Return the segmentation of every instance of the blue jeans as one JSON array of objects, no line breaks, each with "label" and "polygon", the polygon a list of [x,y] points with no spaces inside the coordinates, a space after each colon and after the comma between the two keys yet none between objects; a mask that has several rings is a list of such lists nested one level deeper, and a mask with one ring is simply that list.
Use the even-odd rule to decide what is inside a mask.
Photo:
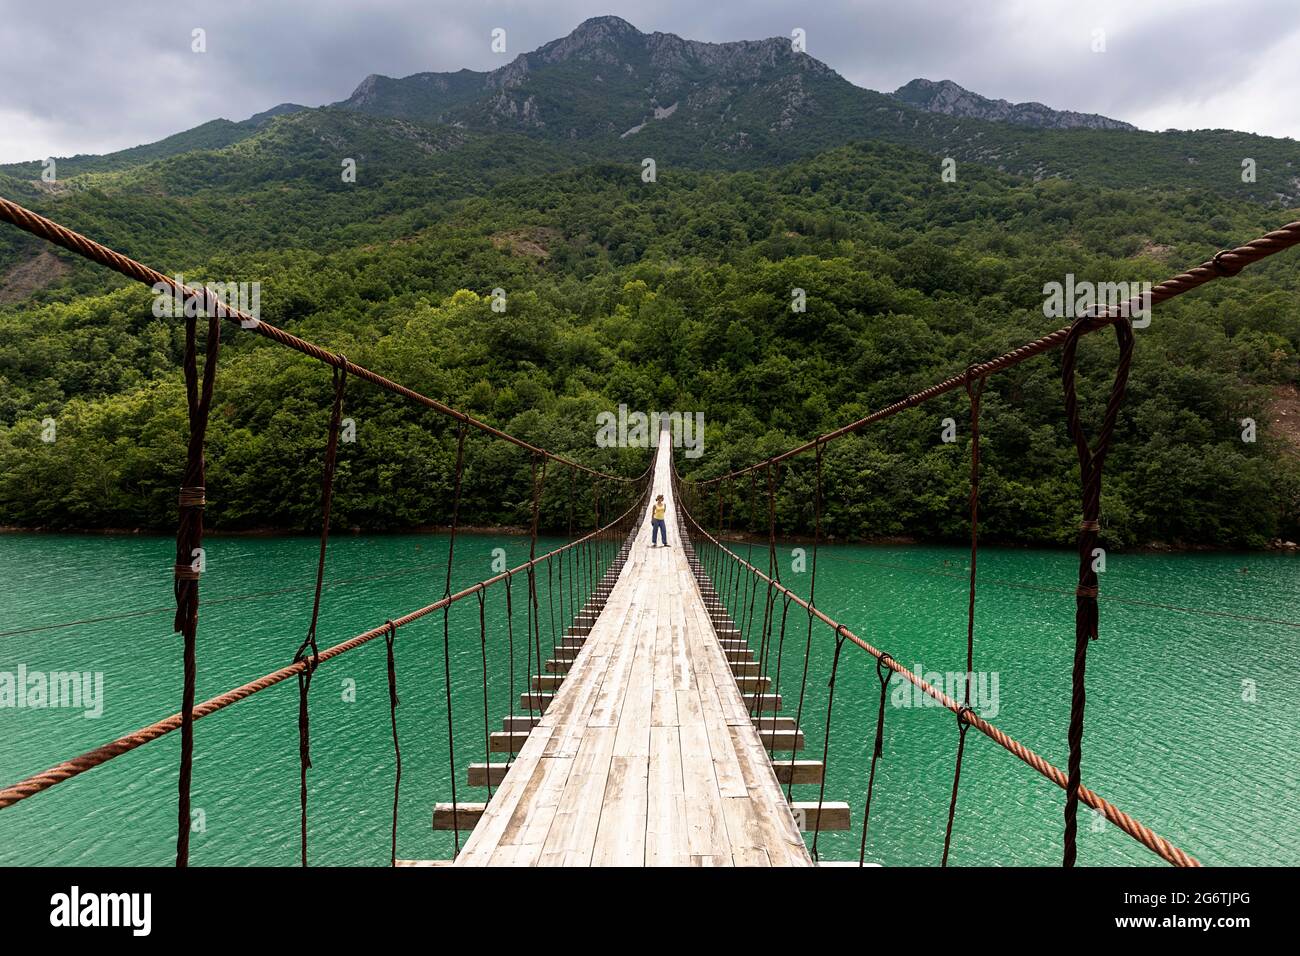
[{"label": "blue jeans", "polygon": [[661,535],[663,544],[667,545],[667,541],[665,520],[661,518],[659,519],[652,519],[652,544],[657,543]]}]

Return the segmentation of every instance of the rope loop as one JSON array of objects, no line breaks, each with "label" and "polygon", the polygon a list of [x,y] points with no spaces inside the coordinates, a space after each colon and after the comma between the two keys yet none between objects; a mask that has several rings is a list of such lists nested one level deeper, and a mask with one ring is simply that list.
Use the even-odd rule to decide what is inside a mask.
[{"label": "rope loop", "polygon": [[882,686],[887,685],[894,671],[887,665],[894,660],[891,655],[886,652],[882,652],[877,659],[876,664],[877,674]]}]

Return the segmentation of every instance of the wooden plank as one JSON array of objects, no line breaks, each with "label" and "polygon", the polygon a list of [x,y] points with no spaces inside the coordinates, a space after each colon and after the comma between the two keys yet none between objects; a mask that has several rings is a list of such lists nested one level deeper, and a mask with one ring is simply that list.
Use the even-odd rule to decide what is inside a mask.
[{"label": "wooden plank", "polygon": [[471,803],[461,802],[454,805],[450,803],[437,803],[434,808],[432,822],[433,830],[451,830],[458,827],[462,832],[473,828],[480,820],[486,808],[486,803]]},{"label": "wooden plank", "polygon": [[718,857],[730,860],[730,851],[713,758],[697,692],[693,690],[678,691],[678,708],[681,715],[680,738],[687,825],[688,846],[692,856]]},{"label": "wooden plank", "polygon": [[632,667],[627,675],[623,704],[618,713],[614,755],[649,757],[650,735],[654,694],[654,652],[661,594],[647,596],[654,606],[653,610],[647,613],[644,624],[638,630]]},{"label": "wooden plank", "polygon": [[600,810],[595,842],[592,852],[592,865],[611,866],[641,866],[645,864],[648,802],[648,777],[649,755],[620,755],[617,741]]},{"label": "wooden plank", "polygon": [[573,765],[572,758],[554,757],[543,757],[538,763],[532,779],[516,804],[510,820],[500,837],[489,861],[489,865],[527,866],[535,864],[548,834]]},{"label": "wooden plank", "polygon": [[757,716],[752,716],[751,720],[756,728],[763,730],[770,730],[793,731],[798,729],[793,717],[770,714],[764,714]]},{"label": "wooden plank", "polygon": [[542,717],[536,714],[531,715],[523,715],[507,716],[502,719],[502,727],[503,731],[527,732],[539,724]]},{"label": "wooden plank", "polygon": [[849,804],[843,802],[827,801],[819,807],[818,801],[795,801],[791,805],[797,825],[806,833],[818,828],[822,831],[845,830],[850,829],[851,821]]},{"label": "wooden plank", "polygon": [[680,734],[678,727],[656,726],[651,728],[651,742],[647,784],[648,794],[645,853],[645,866],[681,866],[689,864],[690,859]]},{"label": "wooden plank", "polygon": [[773,770],[779,783],[786,784],[821,784],[824,773],[824,766],[821,760],[787,760],[783,758],[777,758],[772,764]]},{"label": "wooden plank", "polygon": [[585,866],[590,864],[595,842],[596,831],[613,755],[614,731],[609,728],[591,728],[582,738],[566,787],[560,799],[538,861],[542,865]]},{"label": "wooden plank", "polygon": [[802,730],[770,730],[764,727],[758,729],[759,737],[764,747],[778,751],[799,751],[805,748],[805,738]]},{"label": "wooden plank", "polygon": [[467,774],[469,786],[499,786],[504,780],[512,764],[494,762],[492,763],[476,763],[469,766]]},{"label": "wooden plank", "polygon": [[529,736],[530,731],[502,731],[490,733],[489,738],[489,753],[517,753],[522,749]]},{"label": "wooden plank", "polygon": [[479,825],[475,827],[455,861],[457,866],[486,865],[497,841],[507,825],[520,795],[531,779],[551,731],[550,727],[540,726],[533,730],[523,750],[513,761],[512,768],[488,804]]},{"label": "wooden plank", "polygon": [[763,847],[733,847],[733,862],[735,866],[764,867],[771,867],[772,863],[767,849]]}]

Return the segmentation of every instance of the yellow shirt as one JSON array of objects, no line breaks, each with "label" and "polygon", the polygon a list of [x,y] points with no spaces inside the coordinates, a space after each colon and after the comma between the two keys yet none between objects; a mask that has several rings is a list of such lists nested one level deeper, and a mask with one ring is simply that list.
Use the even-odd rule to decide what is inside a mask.
[{"label": "yellow shirt", "polygon": [[655,504],[653,511],[653,518],[656,520],[660,520],[664,519],[666,506],[664,503],[660,502]]}]

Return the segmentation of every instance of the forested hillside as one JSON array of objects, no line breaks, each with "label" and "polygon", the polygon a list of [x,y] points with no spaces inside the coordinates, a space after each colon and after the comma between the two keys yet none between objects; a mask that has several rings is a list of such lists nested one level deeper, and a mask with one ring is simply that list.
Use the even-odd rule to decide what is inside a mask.
[{"label": "forested hillside", "polygon": [[[644,452],[596,448],[596,413],[618,407],[705,413],[705,455],[678,463],[692,475],[713,475],[802,441],[1063,324],[1042,314],[1044,282],[1158,280],[1294,218],[1275,182],[1250,193],[1239,181],[1240,134],[988,128],[1038,162],[1060,157],[1062,175],[1022,176],[959,158],[955,183],[940,180],[941,142],[895,143],[860,126],[851,145],[815,141],[741,162],[675,162],[689,141],[666,120],[652,121],[620,163],[599,137],[569,141],[516,129],[447,125],[352,109],[302,110],[125,161],[82,162],[83,172],[47,185],[36,167],[0,168],[0,192],[186,281],[260,281],[262,317],[529,440],[630,476],[643,467]],[[0,229],[0,526],[172,528],[186,429],[180,365],[183,322],[153,317],[150,291],[59,252],[66,269],[45,287],[19,288],[12,278],[43,246],[8,226]],[[1251,548],[1300,535],[1300,458],[1270,422],[1270,406],[1300,379],[1300,259],[1284,254],[1159,308],[1150,327],[1137,332],[1137,353],[1106,481],[1102,523],[1111,546],[1169,544]],[[309,530],[319,519],[319,478],[329,402],[329,371],[303,357],[227,327],[209,438],[209,527]],[[966,400],[955,394],[828,449],[826,530],[837,537],[959,538],[966,532]],[[982,526],[990,540],[1064,544],[1077,532],[1077,460],[1064,429],[1058,357],[1048,355],[991,380],[985,397]],[[398,529],[446,521],[453,436],[442,421],[358,383],[347,394],[358,441],[343,447],[334,511],[340,527]],[[528,501],[528,462],[518,450],[472,435],[466,520],[522,524]],[[1095,422],[1114,367],[1113,338],[1097,335],[1080,350],[1086,413]],[[810,466],[799,462],[783,475],[778,521],[782,533],[808,532],[812,506]],[[547,493],[546,523],[563,527],[569,494],[588,501],[590,490],[557,477]],[[639,158],[653,143],[665,143],[655,182],[643,182]],[[1093,162],[1108,141],[1126,137],[1134,150],[1112,163]],[[1222,168],[1172,161],[1179,141]],[[957,443],[940,441],[944,417],[960,423]],[[807,290],[807,312],[791,311],[791,289]],[[505,314],[490,310],[492,289],[507,291]],[[1258,441],[1242,441],[1242,418],[1258,422]],[[356,183],[341,179],[341,159],[356,159]],[[56,419],[57,441],[40,440],[44,418]],[[1296,144],[1269,139],[1266,150],[1279,157]]]}]

